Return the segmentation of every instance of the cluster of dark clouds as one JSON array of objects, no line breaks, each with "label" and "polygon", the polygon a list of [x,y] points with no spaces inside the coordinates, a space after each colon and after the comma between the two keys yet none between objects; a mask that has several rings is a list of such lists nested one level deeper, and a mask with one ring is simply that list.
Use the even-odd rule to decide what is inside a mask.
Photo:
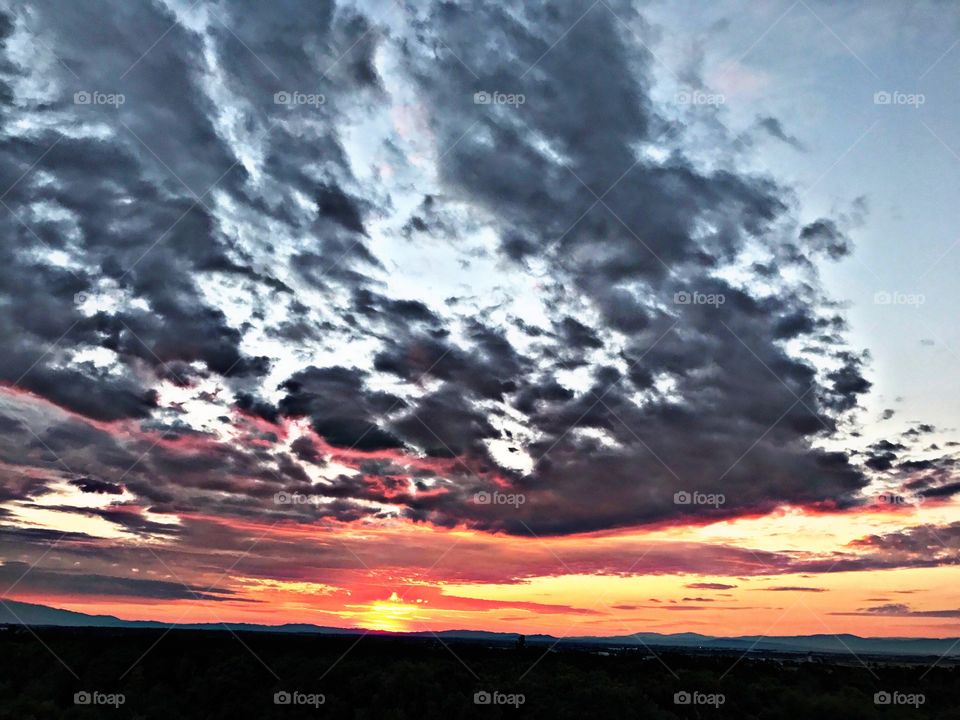
[{"label": "cluster of dark clouds", "polygon": [[[845,320],[818,287],[817,266],[850,252],[844,217],[803,221],[792,188],[729,164],[712,167],[684,152],[684,124],[651,100],[654,58],[627,30],[644,24],[630,2],[529,4],[511,10],[485,2],[438,2],[402,8],[403,29],[334,2],[212,2],[203,29],[187,4],[28,1],[0,14],[0,200],[0,338],[0,378],[7,388],[2,451],[4,500],[27,505],[62,480],[88,495],[132,495],[131,504],[161,513],[351,520],[395,515],[438,525],[541,535],[767,512],[783,504],[842,509],[865,502],[862,492],[877,474],[900,469],[925,495],[952,495],[951,457],[911,467],[901,444],[873,445],[866,456],[822,448],[820,441],[849,432],[868,382],[865,354],[844,343]],[[394,217],[397,242],[428,245],[437,236],[464,235],[482,217],[499,240],[487,259],[512,273],[536,276],[547,323],[513,314],[507,323],[475,302],[452,297],[435,305],[388,293],[371,232],[373,220]],[[442,196],[427,192],[411,214],[397,212],[389,184],[373,185],[356,174],[342,137],[357,116],[388,118],[390,95],[374,59],[387,44],[399,59],[399,72],[428,111]],[[219,408],[219,428],[159,400],[163,382],[196,391],[194,399]],[[101,511],[99,517],[137,533],[176,533],[129,512]],[[279,90],[323,93],[326,102],[305,110],[275,104]],[[475,105],[472,94],[482,90],[524,94],[523,106]],[[723,494],[723,506],[678,505],[673,498],[681,490]],[[74,104],[74,92],[123,93],[118,107]],[[284,342],[287,357],[270,357],[248,349],[257,333]],[[325,502],[279,508],[272,500],[278,491],[310,493]],[[476,492],[522,493],[519,507],[476,503]],[[23,43],[34,36],[49,51],[35,67],[21,63]],[[800,149],[803,143],[767,116],[757,127]],[[491,440],[530,460],[529,471],[497,458]],[[353,469],[318,483],[308,470],[325,470],[334,460]],[[304,358],[300,367],[279,380],[270,372],[288,357]],[[734,283],[723,272],[747,259],[751,281]],[[313,432],[287,444],[288,425],[299,420]],[[47,401],[39,415],[22,416],[36,396]],[[312,357],[332,348],[340,360],[324,365]],[[723,304],[677,301],[681,297],[723,297]],[[374,344],[369,360],[353,350],[359,342]],[[219,395],[198,388],[211,378],[223,387]],[[581,388],[567,380],[573,371],[587,379]],[[90,358],[94,350],[111,358],[107,366]]]},{"label": "cluster of dark clouds", "polygon": [[[258,527],[230,525],[211,518],[185,517],[173,530],[177,542],[155,544],[149,553],[132,543],[109,542],[82,532],[0,526],[0,552],[7,560],[0,570],[0,581],[30,595],[83,595],[254,602],[258,599],[237,578],[322,585],[330,592],[345,593],[359,585],[382,583],[389,588],[392,576],[416,576],[424,583],[524,583],[533,578],[573,574],[619,576],[677,575],[736,578],[735,582],[689,582],[685,586],[694,596],[723,602],[734,589],[781,594],[828,592],[815,586],[794,584],[793,577],[826,572],[873,571],[907,567],[932,568],[955,564],[960,525],[931,526],[861,539],[830,552],[752,550],[726,544],[622,539],[602,544],[579,542],[549,547],[541,543],[514,543],[478,534],[451,545],[448,538],[386,530],[365,535],[336,537],[335,533],[265,533]],[[892,604],[895,598],[881,598],[882,604]]]},{"label": "cluster of dark clouds", "polygon": [[897,617],[926,618],[960,618],[960,609],[924,610],[913,610],[909,605],[901,603],[888,603],[882,605],[863,608],[855,612],[841,613],[831,613],[838,615],[851,615]]}]

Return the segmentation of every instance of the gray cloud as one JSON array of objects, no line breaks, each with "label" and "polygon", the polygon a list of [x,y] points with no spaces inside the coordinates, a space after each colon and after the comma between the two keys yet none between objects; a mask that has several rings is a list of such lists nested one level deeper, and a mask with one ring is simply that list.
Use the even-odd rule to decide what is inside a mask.
[{"label": "gray cloud", "polygon": [[[622,26],[645,21],[629,3],[526,4],[514,13],[484,2],[432,3],[404,9],[398,22],[378,26],[360,11],[333,3],[216,3],[192,19],[159,3],[134,6],[101,0],[82,11],[43,1],[29,5],[30,26],[63,61],[43,69],[60,94],[44,103],[11,90],[42,75],[7,58],[0,94],[3,114],[25,120],[31,130],[0,135],[0,183],[11,211],[0,219],[12,242],[0,247],[0,335],[10,340],[0,364],[0,378],[56,405],[25,428],[6,417],[18,439],[0,442],[7,463],[45,469],[49,483],[69,477],[80,491],[112,495],[121,486],[157,512],[197,511],[246,517],[281,514],[314,521],[401,516],[446,527],[464,524],[490,532],[563,534],[642,524],[702,522],[794,504],[838,510],[856,506],[874,473],[942,471],[922,492],[952,494],[947,460],[921,467],[899,450],[874,446],[865,456],[823,449],[822,439],[840,439],[869,388],[869,356],[846,345],[844,320],[820,288],[817,264],[849,254],[848,220],[826,217],[802,224],[794,189],[759,173],[702,164],[686,144],[684,123],[670,118],[652,99],[653,58]],[[383,46],[397,57],[394,82],[417,95],[436,154],[424,153],[441,192],[422,190],[402,174],[411,162],[394,145],[389,169],[361,167],[343,139],[357,123],[390,127],[395,107],[376,57]],[[432,302],[402,296],[388,242],[428,255],[446,239],[463,268],[481,260],[534,286],[533,299],[474,297],[469,271],[458,298]],[[279,509],[271,500],[280,489],[309,491],[330,503]],[[46,490],[43,478],[3,484],[10,501],[26,501]],[[118,107],[73,104],[73,92],[123,93]],[[496,490],[524,495],[518,507],[475,503],[475,492]],[[523,94],[523,105],[474,104],[478,90]],[[306,108],[275,101],[277,92],[323,95]],[[760,120],[764,132],[799,147],[776,118]],[[104,518],[145,534],[158,529],[116,512]],[[675,501],[680,491],[724,496],[713,505]],[[334,457],[352,473],[315,477]],[[270,357],[257,349],[265,336],[285,343]],[[178,405],[163,398],[171,384],[191,397]],[[289,424],[302,419],[310,432],[288,442]],[[8,17],[0,31],[7,48],[18,24]],[[492,444],[504,443],[521,462],[510,464]],[[747,282],[727,280],[733,267],[749,269]],[[470,244],[481,229],[494,238],[480,248]],[[164,38],[145,55],[142,38]],[[50,473],[51,452],[68,466]],[[525,312],[535,299],[544,317]],[[215,413],[185,410],[200,403]]]}]

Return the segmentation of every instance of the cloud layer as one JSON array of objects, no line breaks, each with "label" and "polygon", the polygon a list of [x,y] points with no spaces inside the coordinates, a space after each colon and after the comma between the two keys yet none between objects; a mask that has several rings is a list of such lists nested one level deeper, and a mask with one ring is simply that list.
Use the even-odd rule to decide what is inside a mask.
[{"label": "cloud layer", "polygon": [[[385,527],[397,522],[540,537],[632,528],[695,525],[793,507],[840,513],[874,503],[877,482],[913,498],[941,500],[955,494],[952,453],[926,461],[911,460],[912,436],[853,450],[860,398],[870,390],[867,352],[847,344],[844,314],[821,290],[818,267],[850,252],[848,215],[805,221],[793,187],[749,170],[736,152],[697,153],[688,137],[704,118],[655,100],[656,60],[643,41],[651,28],[630,2],[527,4],[512,10],[481,2],[359,7],[323,2],[126,3],[102,0],[79,7],[37,0],[0,14],[0,225],[9,242],[0,245],[0,424],[0,488],[12,553],[52,513],[117,538],[159,538],[177,549],[230,543],[232,522]],[[72,586],[75,593],[183,597],[161,582],[108,577],[113,549],[86,553],[86,580],[54,567],[30,574],[35,591]],[[665,547],[638,568],[599,555],[569,560],[582,572],[709,572],[719,564],[743,575],[755,552],[724,546],[682,563]],[[878,566],[879,555],[767,559],[780,573],[809,565]],[[910,535],[872,538],[911,566]],[[478,570],[468,581],[523,578],[544,569]],[[777,117],[764,116],[756,128],[802,150]],[[271,578],[266,546],[243,562],[246,572]],[[319,554],[303,579],[324,583],[334,555]],[[230,594],[189,580],[187,590],[215,600]],[[692,583],[689,588],[731,588],[723,583]],[[725,133],[721,113],[706,119]],[[397,565],[418,562],[412,550]]]}]

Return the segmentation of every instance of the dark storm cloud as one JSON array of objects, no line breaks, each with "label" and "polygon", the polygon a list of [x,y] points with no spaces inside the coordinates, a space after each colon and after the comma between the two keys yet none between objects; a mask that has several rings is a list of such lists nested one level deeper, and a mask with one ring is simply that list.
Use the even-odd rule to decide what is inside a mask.
[{"label": "dark storm cloud", "polygon": [[[408,65],[435,108],[433,128],[447,147],[438,167],[453,196],[492,213],[505,259],[523,264],[536,257],[569,289],[558,302],[555,328],[565,348],[606,348],[605,331],[618,333],[627,375],[604,373],[588,391],[567,396],[537,382],[516,375],[515,407],[525,412],[537,438],[522,443],[534,462],[534,473],[516,480],[513,488],[526,494],[527,505],[509,513],[467,507],[459,511],[479,526],[523,532],[521,522],[541,532],[567,532],[674,517],[733,514],[787,502],[848,504],[867,480],[847,455],[814,450],[811,438],[835,432],[837,415],[852,409],[869,384],[861,375],[862,358],[849,353],[835,356],[842,366],[826,376],[776,343],[824,327],[811,296],[757,296],[711,277],[710,270],[731,260],[747,243],[771,234],[788,217],[789,191],[762,177],[698,169],[678,146],[663,164],[638,157],[631,148],[639,142],[669,142],[664,121],[648,97],[650,55],[620,31],[636,14],[624,3],[607,7],[578,3],[560,8],[527,5],[517,15],[480,3],[434,4],[422,13],[424,34],[440,38],[463,62],[438,64],[411,47]],[[809,267],[806,252],[842,256],[844,236],[830,219],[798,229],[797,262]],[[526,103],[514,108],[472,104],[473,91],[493,88],[525,95]],[[725,508],[676,505],[672,496],[683,489],[726,493]],[[410,377],[409,350],[380,355],[377,368]],[[559,313],[571,297],[600,318],[601,326]],[[682,292],[724,297],[721,305],[676,302]],[[567,353],[550,351],[558,369],[583,362]],[[766,131],[790,140],[778,123],[765,122]],[[613,443],[601,443],[580,429],[603,432]],[[492,31],[479,43],[474,30],[478,22]],[[651,394],[641,406],[632,399],[633,391]],[[674,386],[669,394],[653,389],[666,379]],[[707,235],[694,230],[701,221],[716,228]],[[438,359],[439,348],[420,357]],[[461,136],[475,122],[478,131]]]},{"label": "dark storm cloud", "polygon": [[885,471],[890,469],[897,458],[897,454],[890,452],[881,452],[870,455],[865,462],[866,466],[873,470],[880,471]]},{"label": "dark storm cloud", "polygon": [[953,523],[945,526],[923,525],[881,535],[871,535],[854,542],[855,546],[864,548],[877,549],[919,557],[941,557],[948,553],[956,554],[956,550],[960,548],[960,523]]},{"label": "dark storm cloud", "polygon": [[768,133],[772,137],[785,143],[797,150],[803,151],[806,149],[803,143],[794,136],[786,132],[780,120],[772,116],[766,116],[757,119],[757,127]]},{"label": "dark storm cloud", "polygon": [[[220,4],[221,18],[234,20],[233,24],[217,23],[211,28],[218,45],[218,56],[237,92],[261,99],[261,104],[273,103],[273,94],[279,90],[297,90],[304,93],[347,88],[379,92],[381,82],[373,65],[373,56],[381,38],[371,20],[353,8],[327,0],[308,2],[301,0],[281,0],[268,6],[256,0],[233,0]],[[327,102],[335,102],[337,97],[329,97]]]},{"label": "dark storm cloud", "polygon": [[[14,24],[12,15],[0,12],[0,50],[5,50],[7,46],[8,41],[14,30]],[[13,89],[5,77],[0,83],[0,116],[5,116],[7,107],[12,104],[14,97]],[[12,69],[4,58],[2,69],[6,76]]]},{"label": "dark storm cloud", "polygon": [[[141,505],[157,512],[205,512],[247,516],[260,515],[279,490],[309,487],[310,482],[296,458],[274,450],[275,442],[256,434],[252,441],[226,442],[200,432],[178,434],[162,431],[113,433],[75,418],[57,420],[53,418],[30,423],[32,432],[24,428],[19,433],[0,437],[0,460],[37,466],[38,477],[33,479],[0,476],[0,487],[9,499],[25,499],[48,492],[47,485],[61,479],[88,491],[113,495],[122,487]],[[174,534],[176,527],[147,520],[132,507],[113,505],[105,509],[62,508],[66,512],[97,514],[135,534]],[[326,514],[336,515],[340,508],[324,508]],[[244,426],[241,417],[236,426],[239,432]],[[74,476],[83,473],[81,481]]]},{"label": "dark storm cloud", "polygon": [[522,378],[530,366],[529,360],[520,354],[511,344],[502,330],[490,327],[477,320],[468,320],[464,329],[470,345],[465,348],[451,341],[431,335],[411,334],[385,343],[385,349],[375,356],[374,367],[379,371],[395,375],[407,381],[418,381],[428,377],[438,379],[469,391],[479,398],[491,400],[501,400],[517,388],[517,378]]},{"label": "dark storm cloud", "polygon": [[488,419],[486,414],[465,400],[460,390],[448,382],[443,388],[420,399],[416,406],[396,420],[392,426],[400,435],[433,457],[457,457],[463,455],[486,455],[481,444],[484,439],[501,437],[499,431],[495,429]]},{"label": "dark storm cloud", "polygon": [[17,584],[17,592],[50,595],[64,595],[117,596],[163,600],[186,599],[214,601],[233,600],[230,590],[186,586],[176,581],[170,581],[54,571],[36,567],[32,568],[26,563],[8,561],[0,565],[0,584],[7,587]]},{"label": "dark storm cloud", "polygon": [[579,321],[571,317],[567,316],[562,319],[557,325],[557,329],[560,334],[568,346],[578,349],[597,349],[603,347],[603,343],[593,330]]},{"label": "dark storm cloud", "polygon": [[334,367],[326,368],[310,367],[297,373],[282,384],[287,394],[278,405],[284,415],[296,417],[310,416],[314,430],[332,445],[339,447],[372,450],[403,447],[402,441],[378,425],[379,417],[401,406],[402,400],[385,392],[368,390],[365,384],[366,373],[355,368]]},{"label": "dark storm cloud", "polygon": [[800,233],[800,239],[808,245],[813,250],[827,253],[830,257],[838,258],[850,253],[849,241],[846,237],[838,228],[836,223],[830,219],[820,219],[803,227]]},{"label": "dark storm cloud", "polygon": [[906,437],[915,438],[925,434],[929,434],[934,432],[936,428],[933,425],[924,423],[918,423],[916,426],[909,429],[902,434]]},{"label": "dark storm cloud", "polygon": [[[53,105],[33,106],[27,98],[8,98],[27,117],[57,112],[58,121],[26,134],[5,133],[0,140],[0,183],[9,212],[0,221],[16,243],[4,246],[0,282],[10,301],[0,320],[0,333],[14,339],[0,364],[0,376],[80,413],[101,420],[149,416],[157,408],[149,378],[134,370],[141,362],[152,368],[156,379],[189,384],[195,372],[187,363],[202,362],[210,371],[237,380],[263,375],[270,365],[266,357],[247,357],[240,349],[245,328],[235,326],[203,297],[202,287],[211,273],[252,288],[257,297],[292,293],[290,286],[250,263],[270,267],[270,259],[255,258],[222,229],[214,209],[216,192],[228,193],[239,211],[319,230],[332,223],[349,233],[363,232],[362,215],[372,204],[351,194],[352,181],[332,121],[310,138],[285,125],[296,113],[275,101],[277,91],[329,94],[331,115],[338,103],[350,104],[352,92],[381,92],[372,59],[379,35],[362,14],[327,3],[286,2],[284,12],[255,3],[231,2],[209,8],[212,38],[221,80],[250,103],[249,129],[266,132],[268,178],[315,197],[316,217],[299,219],[289,204],[251,192],[249,174],[214,121],[220,108],[204,88],[204,39],[158,2],[134,5],[98,0],[82,8],[41,1],[18,7],[16,17],[3,15],[2,39],[18,24],[41,37],[40,46],[53,49],[46,81],[59,85],[60,95]],[[324,232],[303,257],[340,250],[345,264],[364,255],[365,245]],[[113,351],[122,366],[108,373],[70,360],[76,351],[93,346]],[[77,297],[99,298],[107,292],[122,298],[120,307],[89,315],[78,307]],[[82,262],[72,273],[44,262],[46,249],[73,250]],[[118,105],[76,104],[74,94],[122,94]],[[4,62],[2,72],[21,79],[32,76],[33,69]],[[75,131],[94,122],[109,128],[109,138]],[[329,174],[323,178],[304,171],[306,164],[321,158]],[[343,269],[332,277],[353,284],[364,279]],[[40,203],[57,209],[59,215],[32,212]],[[38,182],[45,172],[53,181]]]},{"label": "dark storm cloud", "polygon": [[[11,339],[0,363],[0,377],[93,421],[137,420],[111,432],[78,418],[57,418],[0,443],[5,461],[39,466],[55,455],[90,482],[125,489],[156,511],[353,520],[383,513],[428,522],[523,534],[572,533],[645,523],[698,522],[796,505],[843,509],[861,502],[868,471],[924,472],[896,450],[876,447],[860,467],[849,454],[819,449],[818,440],[834,436],[869,388],[866,356],[843,345],[844,324],[820,292],[815,262],[849,253],[848,221],[824,217],[802,225],[792,187],[729,166],[705,167],[684,147],[686,127],[653,104],[653,58],[623,26],[644,21],[629,2],[526,4],[512,11],[484,2],[436,2],[400,8],[405,30],[382,27],[358,10],[331,2],[223,2],[203,7],[208,27],[190,29],[162,5],[97,1],[82,8],[46,1],[30,4],[31,27],[71,70],[52,63],[64,96],[47,109],[13,97],[18,112],[51,121],[0,136],[0,188],[13,212],[0,218],[11,242],[0,247],[0,335]],[[467,259],[466,237],[488,222],[490,261],[532,279],[547,316],[526,316],[519,302],[509,328],[466,291],[445,305],[391,295],[384,280],[394,266],[378,255],[383,218],[410,245],[446,238]],[[398,72],[427,109],[439,191],[402,207],[346,150],[342,139],[358,120],[387,125],[393,107],[377,68],[377,50],[388,42],[399,56]],[[161,382],[189,390],[204,380],[223,381],[231,397],[206,396],[229,439],[179,406],[161,406]],[[127,100],[116,108],[73,104],[74,91],[122,92]],[[304,361],[285,378],[266,380],[280,360],[315,357],[318,347],[340,354],[338,361]],[[272,498],[279,490],[327,496],[328,504],[279,508]],[[259,332],[286,341],[290,356],[268,358],[250,350]],[[491,489],[524,495],[518,507],[477,503],[475,493]],[[749,255],[757,283],[735,284],[720,273]],[[477,91],[523,93],[524,105],[474,104]],[[530,471],[503,466],[488,443],[504,440]],[[99,515],[134,532],[160,532],[131,513]],[[307,470],[332,462],[355,471],[314,484]],[[800,148],[774,117],[763,117],[758,129]],[[8,489],[18,501],[42,492],[43,479]],[[724,496],[715,505],[677,501],[678,492]],[[287,426],[302,417],[313,431],[288,441]],[[51,261],[50,248],[80,259],[68,269]],[[93,349],[109,353],[109,367],[77,356]],[[106,294],[119,300],[95,311],[81,309]],[[305,106],[277,100],[278,94],[314,97]],[[943,494],[950,485],[942,478],[923,487]],[[661,161],[637,151],[646,145],[663,151]],[[379,466],[357,453],[389,455]],[[70,132],[97,122],[105,132]],[[787,349],[800,338],[810,352]]]},{"label": "dark storm cloud", "polygon": [[924,489],[920,494],[925,498],[949,498],[960,493],[960,482],[954,481],[946,484]]},{"label": "dark storm cloud", "polygon": [[[77,132],[60,134],[50,131],[20,135],[4,134],[0,143],[0,174],[9,212],[2,217],[7,232],[19,242],[4,247],[1,284],[11,305],[0,321],[5,336],[16,338],[0,367],[0,375],[81,414],[104,420],[150,415],[156,402],[152,392],[130,366],[140,362],[155,367],[158,377],[168,373],[170,365],[200,361],[214,372],[234,376],[263,373],[266,358],[246,358],[239,350],[241,334],[201,298],[197,272],[222,272],[230,275],[242,272],[210,214],[204,193],[218,180],[225,188],[235,187],[246,174],[211,125],[213,108],[191,70],[202,64],[200,42],[156,4],[133,6],[97,1],[82,8],[39,1],[21,9],[32,30],[43,35],[62,61],[54,69],[63,96],[50,108],[31,106],[23,99],[17,109],[22,113],[55,112],[67,118],[62,128],[105,123],[113,132],[109,140]],[[97,347],[113,351],[122,364],[119,372],[105,372],[69,359],[78,350]],[[148,310],[101,311],[91,316],[81,309],[85,297],[96,304],[105,294],[145,302]],[[70,272],[45,263],[45,249],[74,251],[83,265]],[[122,93],[125,102],[115,106],[75,102],[75,93]],[[142,38],[163,35],[167,39],[138,61]],[[39,203],[57,209],[58,215],[31,212]],[[31,69],[18,67],[12,72],[25,77]],[[38,182],[44,173],[53,181]]]},{"label": "dark storm cloud", "polygon": [[843,364],[841,368],[827,374],[827,379],[831,382],[830,394],[825,401],[836,410],[843,411],[851,409],[857,405],[857,396],[866,393],[871,386],[870,382],[863,377],[861,370],[864,364],[864,360],[849,353],[844,352],[837,355],[842,360]]},{"label": "dark storm cloud", "polygon": [[78,368],[56,369],[35,365],[31,370],[26,364],[28,360],[41,356],[42,350],[39,346],[23,345],[31,349],[26,352],[16,352],[7,356],[7,360],[19,361],[9,374],[19,376],[19,385],[66,408],[96,420],[109,421],[126,418],[147,418],[157,405],[156,391],[138,387],[133,379],[111,377],[101,371],[82,366]]},{"label": "dark storm cloud", "polygon": [[[269,217],[291,226],[300,240],[289,270],[298,279],[326,292],[339,284],[354,289],[370,281],[363,269],[381,267],[367,246],[365,221],[382,210],[355,179],[341,141],[340,124],[344,122],[344,113],[385,98],[373,59],[382,38],[381,29],[356,9],[330,1],[284,0],[274,7],[247,0],[223,3],[208,28],[217,50],[217,62],[225,72],[224,81],[251,113],[247,119],[256,142],[265,136],[264,179],[258,193],[246,187],[240,189],[256,222]],[[306,217],[292,198],[296,192],[313,201],[316,212]],[[318,99],[305,106],[275,100],[278,94],[289,99],[298,94]],[[302,323],[276,330],[287,334],[294,330],[302,342],[312,331]],[[263,249],[270,255],[276,250],[269,242]]]},{"label": "dark storm cloud", "polygon": [[[32,131],[18,134],[8,126],[0,137],[0,189],[9,211],[0,220],[12,241],[0,247],[0,335],[9,340],[0,363],[0,377],[93,421],[146,419],[139,434],[128,427],[114,435],[76,419],[31,424],[19,451],[6,444],[2,450],[10,463],[58,463],[98,478],[78,486],[85,492],[124,486],[134,495],[158,507],[250,513],[285,483],[310,484],[295,458],[266,450],[278,435],[245,428],[250,448],[232,447],[170,415],[183,407],[161,407],[154,384],[164,380],[184,388],[212,375],[229,379],[237,389],[235,409],[252,418],[276,423],[281,413],[263,398],[259,384],[271,361],[241,351],[249,324],[238,324],[205,296],[213,277],[250,295],[252,317],[263,318],[265,302],[295,292],[271,273],[291,274],[269,256],[276,248],[265,242],[258,257],[223,226],[217,193],[225,193],[240,217],[268,219],[306,236],[297,270],[320,285],[339,282],[354,288],[367,280],[349,267],[353,261],[377,263],[356,236],[374,203],[359,196],[331,117],[356,93],[381,93],[372,59],[379,35],[363,16],[330,3],[287,2],[284,12],[255,3],[226,3],[210,8],[208,35],[220,80],[247,103],[246,129],[262,137],[266,172],[257,188],[215,119],[224,106],[209,93],[204,38],[158,2],[135,6],[103,0],[67,8],[43,0],[17,8],[20,28],[38,36],[40,46],[53,49],[44,80],[60,90],[54,105],[38,106],[28,97],[3,97],[24,117],[43,120]],[[297,109],[276,104],[279,91],[325,93],[331,100],[313,116],[322,123],[296,128]],[[309,322],[305,304],[284,299],[301,316],[267,332],[305,341],[326,328]],[[48,473],[25,486],[6,482],[16,498],[39,494],[58,477]],[[398,317],[429,316],[427,308],[383,297],[385,309]],[[122,93],[124,101],[113,107],[75,101],[74,94]],[[298,214],[289,197],[274,192],[278,186],[313,198],[315,211]],[[76,353],[92,348],[113,354],[111,367],[75,360]],[[14,65],[4,56],[0,74],[36,80],[42,71]],[[78,260],[70,270],[48,259],[50,249],[70,253]],[[134,527],[131,513],[106,518],[148,532],[153,526]],[[2,38],[8,37],[15,21],[3,14]],[[333,432],[346,442],[352,436],[334,421]],[[312,458],[303,446],[297,457]],[[40,205],[56,212],[34,212]],[[311,172],[322,163],[325,174]]]},{"label": "dark storm cloud", "polygon": [[898,603],[889,603],[882,605],[859,609],[855,612],[834,612],[830,615],[850,615],[873,616],[906,617],[939,618],[960,618],[960,609],[930,610],[913,610],[909,605]]},{"label": "dark storm cloud", "polygon": [[809,315],[801,311],[794,311],[781,317],[774,328],[775,337],[779,339],[788,339],[796,337],[800,335],[813,333],[817,326],[816,321]]},{"label": "dark storm cloud", "polygon": [[[947,453],[930,456],[932,452],[942,452],[936,443],[922,447],[921,433],[911,434],[904,433],[902,437],[906,438],[906,443],[883,440],[869,446],[865,464],[872,469],[884,472],[887,479],[898,483],[905,502],[918,503],[928,499],[932,501],[947,499],[960,492],[960,486],[956,474],[958,458],[952,450]],[[954,443],[948,442],[944,446],[952,448]]]},{"label": "dark storm cloud", "polygon": [[363,223],[360,210],[355,199],[351,198],[339,186],[331,185],[319,185],[316,194],[316,200],[320,214],[329,218],[349,230],[367,235]]},{"label": "dark storm cloud", "polygon": [[80,478],[70,481],[70,484],[79,488],[81,492],[88,493],[118,495],[123,494],[123,488],[116,484],[91,478]]},{"label": "dark storm cloud", "polygon": [[412,323],[424,323],[430,325],[440,325],[440,318],[428,307],[423,302],[412,300],[397,300],[386,297],[367,288],[358,288],[353,292],[352,303],[352,309],[357,313],[371,319],[379,319],[391,326],[394,331],[405,331]]}]

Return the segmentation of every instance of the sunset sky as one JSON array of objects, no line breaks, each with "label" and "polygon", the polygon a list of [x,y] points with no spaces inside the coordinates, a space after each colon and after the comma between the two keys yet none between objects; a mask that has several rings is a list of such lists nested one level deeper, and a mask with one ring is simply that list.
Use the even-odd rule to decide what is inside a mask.
[{"label": "sunset sky", "polygon": [[468,629],[574,636],[686,631],[715,635],[960,636],[958,427],[960,267],[960,13],[948,2],[659,2],[571,0],[559,3],[110,0],[13,0],[0,19],[0,597],[122,618],[183,622],[298,623],[401,631]]}]

